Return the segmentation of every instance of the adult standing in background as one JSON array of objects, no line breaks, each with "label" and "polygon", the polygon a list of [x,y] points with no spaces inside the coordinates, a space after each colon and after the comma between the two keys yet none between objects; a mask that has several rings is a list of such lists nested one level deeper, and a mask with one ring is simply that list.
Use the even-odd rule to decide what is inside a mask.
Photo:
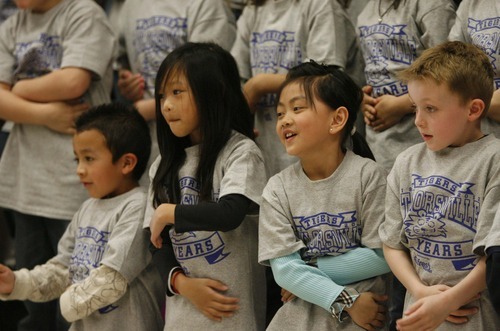
[{"label": "adult standing in background", "polygon": [[282,0],[273,1],[255,0],[248,3],[238,21],[238,33],[231,52],[237,61],[241,78],[246,82],[244,88],[251,107],[255,113],[255,127],[258,132],[257,142],[263,153],[268,177],[272,176],[297,160],[289,156],[279,141],[275,131],[276,119],[276,94],[289,69],[309,59],[326,64],[335,65],[345,69],[355,80],[361,76],[356,70],[360,71],[362,63],[356,40],[354,27],[340,5],[336,0],[318,0],[314,1]]},{"label": "adult standing in background", "polygon": [[[15,255],[17,268],[32,268],[56,255],[58,242],[73,215],[87,196],[74,170],[74,160],[71,135],[74,131],[74,119],[90,106],[110,102],[111,64],[115,40],[105,14],[94,1],[84,0],[16,1],[20,10],[8,18],[0,27],[0,117],[15,123],[0,161],[0,206],[13,210],[15,226]],[[40,304],[26,301],[27,317],[20,321],[17,330],[61,330],[68,327],[61,319],[56,327],[57,303]]]},{"label": "adult standing in background", "polygon": [[495,0],[463,0],[459,6],[455,23],[450,32],[449,37],[449,41],[460,41],[476,45],[486,53],[492,64],[495,73],[494,82],[495,91],[488,111],[486,117],[482,119],[481,127],[485,133],[491,133],[500,138],[500,41],[498,37],[498,33],[500,26],[500,2]]},{"label": "adult standing in background", "polygon": [[455,20],[455,8],[453,2],[449,0],[426,1],[422,0],[372,0],[365,7],[358,17],[357,23],[362,53],[365,61],[365,74],[367,84],[364,88],[365,94],[363,109],[366,125],[366,138],[376,158],[387,170],[391,169],[397,155],[409,147],[422,140],[414,124],[414,117],[412,103],[407,94],[407,86],[398,79],[397,72],[407,67],[426,49],[446,41],[450,30]]}]

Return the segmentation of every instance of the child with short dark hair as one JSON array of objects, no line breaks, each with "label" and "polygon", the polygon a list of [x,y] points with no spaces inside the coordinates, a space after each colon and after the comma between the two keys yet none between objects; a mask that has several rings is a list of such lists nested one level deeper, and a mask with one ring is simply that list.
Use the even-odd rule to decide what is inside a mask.
[{"label": "child with short dark hair", "polygon": [[388,178],[386,202],[386,218],[379,230],[384,246],[385,257],[395,275],[407,289],[403,319],[397,320],[398,330],[486,330],[500,323],[491,303],[486,287],[485,266],[485,238],[489,231],[500,200],[500,141],[492,135],[484,135],[481,129],[481,120],[486,114],[493,94],[493,70],[487,56],[476,46],[459,42],[447,42],[426,51],[407,69],[399,75],[408,85],[409,94],[416,111],[415,122],[424,142],[408,149],[399,155]]},{"label": "child with short dark hair", "polygon": [[94,108],[83,114],[76,120],[76,133],[73,138],[73,145],[77,163],[77,175],[91,197],[82,204],[59,242],[57,256],[31,270],[23,269],[13,272],[7,267],[0,264],[0,298],[4,300],[29,300],[42,302],[59,298],[62,314],[72,324],[70,330],[161,330],[163,326],[160,310],[162,298],[162,283],[158,273],[151,263],[151,257],[148,250],[148,235],[142,228],[146,196],[145,191],[138,186],[138,181],[145,169],[150,153],[151,140],[146,122],[135,109],[119,104],[108,104]]}]

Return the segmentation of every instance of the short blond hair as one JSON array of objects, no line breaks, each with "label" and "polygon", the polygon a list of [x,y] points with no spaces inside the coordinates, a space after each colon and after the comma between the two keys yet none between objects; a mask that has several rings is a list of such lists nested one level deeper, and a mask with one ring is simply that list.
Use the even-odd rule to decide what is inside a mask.
[{"label": "short blond hair", "polygon": [[432,79],[439,85],[445,83],[451,91],[459,95],[464,103],[473,99],[480,99],[485,103],[484,117],[489,108],[493,94],[494,88],[493,84],[494,72],[493,68],[487,55],[480,49],[474,45],[457,41],[446,42],[426,50],[412,63],[410,67],[398,73],[400,79],[406,83],[410,81]]}]

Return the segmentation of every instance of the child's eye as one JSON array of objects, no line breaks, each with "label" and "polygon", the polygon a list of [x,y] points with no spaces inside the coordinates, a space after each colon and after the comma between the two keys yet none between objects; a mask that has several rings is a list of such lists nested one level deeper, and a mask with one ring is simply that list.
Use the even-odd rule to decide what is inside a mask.
[{"label": "child's eye", "polygon": [[181,93],[183,91],[176,89],[175,89],[172,91],[173,95],[177,95]]},{"label": "child's eye", "polygon": [[85,156],[87,157],[84,157],[84,159],[86,162],[90,162],[94,160],[94,158],[89,156]]},{"label": "child's eye", "polygon": [[283,117],[283,112],[277,112],[277,117],[278,119]]},{"label": "child's eye", "polygon": [[416,113],[417,109],[417,107],[414,103],[413,105],[412,103],[411,108],[412,113]]},{"label": "child's eye", "polygon": [[76,157],[74,159],[74,163],[75,161],[78,165],[79,162],[79,158],[77,157]]},{"label": "child's eye", "polygon": [[428,106],[424,109],[428,112],[431,113],[436,111],[436,110],[435,108],[431,106]]},{"label": "child's eye", "polygon": [[158,98],[161,100],[163,100],[165,96],[163,93],[159,93],[161,94],[158,94]]},{"label": "child's eye", "polygon": [[306,107],[298,106],[294,106],[293,109],[294,112],[297,112],[305,108]]}]

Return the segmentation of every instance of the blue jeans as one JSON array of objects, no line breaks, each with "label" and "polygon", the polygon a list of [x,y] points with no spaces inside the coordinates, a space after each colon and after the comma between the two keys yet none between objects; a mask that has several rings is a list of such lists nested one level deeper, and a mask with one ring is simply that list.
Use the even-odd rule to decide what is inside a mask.
[{"label": "blue jeans", "polygon": [[[45,263],[57,254],[57,245],[66,228],[69,223],[67,220],[59,220],[25,214],[13,211],[13,217],[15,225],[15,247],[16,269],[26,268],[31,269],[38,265]],[[18,324],[18,331],[61,331],[69,329],[69,325],[60,314],[60,310],[58,306],[58,300],[54,300],[46,303],[34,303],[30,301],[23,301],[28,314]]]}]

